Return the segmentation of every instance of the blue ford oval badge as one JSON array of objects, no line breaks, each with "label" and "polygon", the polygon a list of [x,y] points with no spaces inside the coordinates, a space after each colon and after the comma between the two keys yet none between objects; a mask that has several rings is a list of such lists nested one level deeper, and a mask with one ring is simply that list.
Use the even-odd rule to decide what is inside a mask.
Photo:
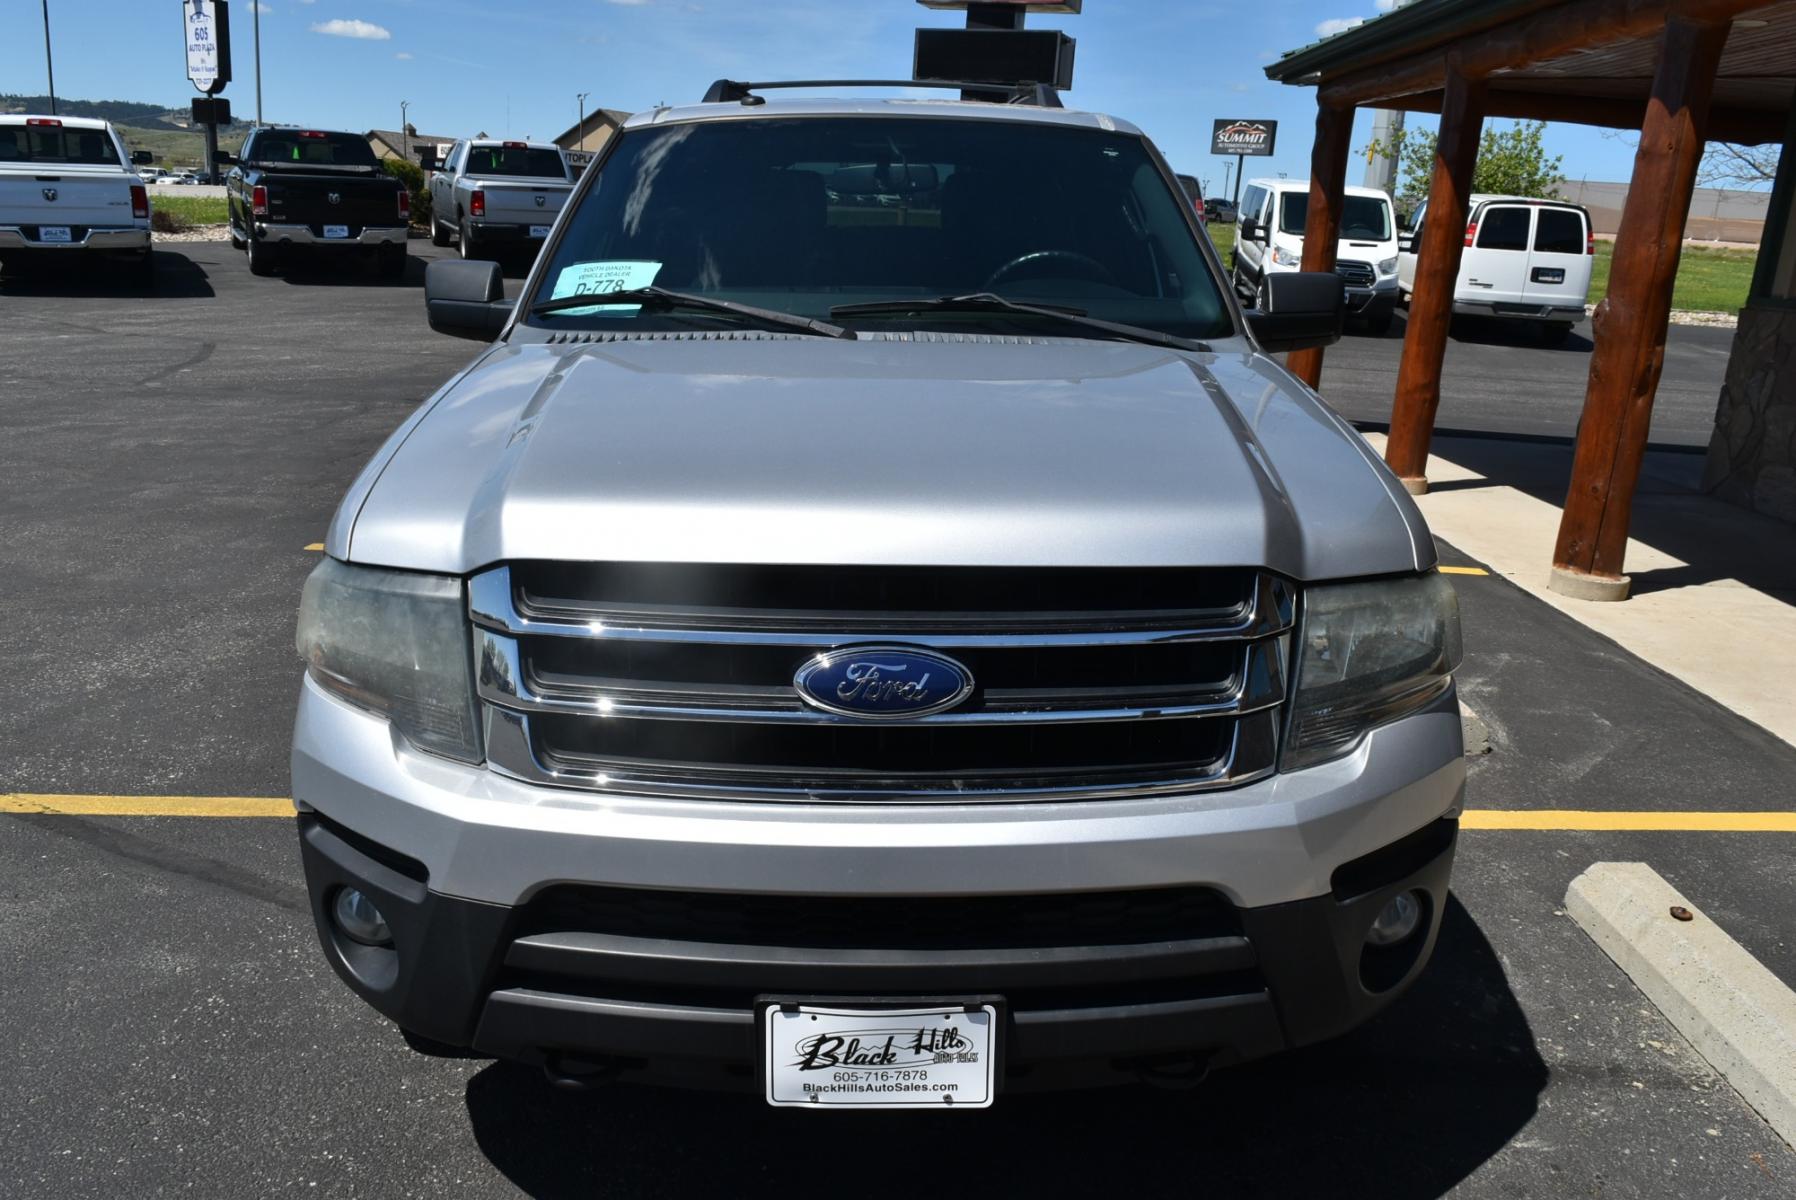
[{"label": "blue ford oval badge", "polygon": [[800,667],[794,678],[794,686],[804,702],[825,712],[870,720],[913,719],[942,712],[964,701],[975,685],[969,669],[945,655],[912,646],[870,645],[843,648],[817,654]]}]

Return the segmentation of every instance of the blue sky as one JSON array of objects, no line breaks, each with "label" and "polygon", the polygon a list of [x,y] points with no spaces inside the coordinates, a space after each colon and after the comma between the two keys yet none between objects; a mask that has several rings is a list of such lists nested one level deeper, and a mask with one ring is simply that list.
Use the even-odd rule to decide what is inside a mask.
[{"label": "blue sky", "polygon": [[[589,91],[588,105],[631,110],[698,99],[714,77],[905,77],[910,71],[912,30],[919,25],[959,26],[962,14],[927,11],[911,0],[265,0],[262,16],[264,113],[268,119],[346,128],[396,127],[404,99],[412,122],[424,133],[552,137],[576,120],[576,92]],[[1069,104],[1128,117],[1146,130],[1176,166],[1222,189],[1225,162],[1206,152],[1213,118],[1271,118],[1280,121],[1277,155],[1248,162],[1249,174],[1306,176],[1314,110],[1313,91],[1272,84],[1261,73],[1265,63],[1340,23],[1372,16],[1391,0],[1273,0],[1269,3],[1209,3],[1205,0],[1086,0],[1083,15],[1034,17],[1032,25],[1063,28],[1078,39],[1077,73]],[[49,0],[60,96],[185,104],[194,93],[185,78],[178,0]],[[1568,179],[1625,180],[1632,166],[1628,143],[1579,126],[1555,125],[1547,133],[1548,152],[1562,154]],[[21,35],[0,40],[0,91],[41,93],[45,81],[37,2],[7,0],[9,28]],[[254,115],[250,0],[232,3],[234,81],[225,93],[240,116]],[[1362,112],[1354,147],[1369,139],[1370,117]],[[1349,165],[1349,182],[1360,182],[1362,160]]]}]

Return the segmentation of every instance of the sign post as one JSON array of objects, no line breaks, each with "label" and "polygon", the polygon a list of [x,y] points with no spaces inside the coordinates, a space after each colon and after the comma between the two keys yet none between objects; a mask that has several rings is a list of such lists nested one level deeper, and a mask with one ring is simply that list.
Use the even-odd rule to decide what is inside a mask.
[{"label": "sign post", "polygon": [[[228,0],[182,0],[182,8],[187,75],[195,88],[204,96],[217,96],[231,80],[231,67]],[[217,183],[217,120],[206,122],[206,174],[208,182]]]},{"label": "sign post", "polygon": [[1246,156],[1270,156],[1274,153],[1277,125],[1276,120],[1228,119],[1216,119],[1213,126],[1212,155],[1235,156],[1235,174],[1233,200],[1238,205],[1243,169],[1243,161]]}]

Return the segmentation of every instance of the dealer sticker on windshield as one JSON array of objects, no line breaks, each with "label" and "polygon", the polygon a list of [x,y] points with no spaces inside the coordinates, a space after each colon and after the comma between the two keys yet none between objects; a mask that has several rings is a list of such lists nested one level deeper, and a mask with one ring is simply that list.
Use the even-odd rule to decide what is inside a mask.
[{"label": "dealer sticker on windshield", "polygon": [[[653,284],[663,264],[657,261],[617,260],[577,263],[562,269],[555,280],[549,300],[591,293],[606,293],[648,286]],[[582,315],[603,312],[634,314],[641,306],[630,304],[606,304],[564,310],[567,315]]]},{"label": "dealer sticker on windshield", "polygon": [[992,1104],[998,1014],[992,1004],[899,1009],[821,1007],[798,1004],[772,1004],[765,1009],[765,1062],[767,1098],[771,1105],[819,1108],[985,1108]]}]

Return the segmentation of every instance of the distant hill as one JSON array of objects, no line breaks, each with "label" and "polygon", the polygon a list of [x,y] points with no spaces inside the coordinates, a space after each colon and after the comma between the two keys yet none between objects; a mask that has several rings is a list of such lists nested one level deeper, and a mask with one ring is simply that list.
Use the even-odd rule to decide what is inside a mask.
[{"label": "distant hill", "polygon": [[[157,104],[116,100],[92,101],[58,97],[56,107],[59,115],[95,118],[113,122],[131,149],[147,149],[156,155],[156,164],[166,167],[197,167],[203,163],[204,143],[202,128],[190,126],[190,109]],[[51,107],[48,94],[31,95],[0,93],[0,113],[47,113]],[[235,150],[250,122],[238,121],[220,128],[220,144],[222,149]]]},{"label": "distant hill", "polygon": [[[101,119],[148,128],[164,127],[179,128],[166,118],[177,113],[185,118],[185,112],[167,105],[116,100],[89,101],[58,97],[56,104],[58,114]],[[0,112],[26,112],[47,113],[50,109],[50,97],[46,94],[29,95],[0,93]]]}]

